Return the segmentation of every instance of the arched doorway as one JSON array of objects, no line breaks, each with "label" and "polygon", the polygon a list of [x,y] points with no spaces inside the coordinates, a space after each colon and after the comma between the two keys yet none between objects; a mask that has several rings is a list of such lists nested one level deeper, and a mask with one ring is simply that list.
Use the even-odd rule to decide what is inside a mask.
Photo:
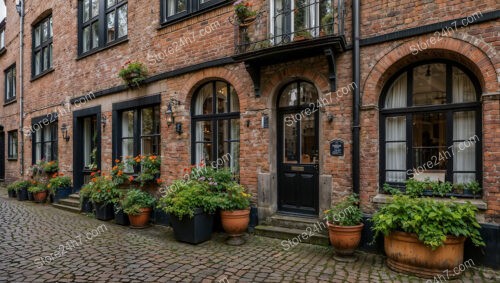
[{"label": "arched doorway", "polygon": [[317,107],[313,107],[318,99],[318,92],[312,83],[298,80],[288,84],[280,92],[277,108],[278,118],[278,144],[277,156],[278,164],[278,210],[282,212],[312,215],[318,215],[319,192],[318,194],[319,180],[319,138],[318,130],[319,112]]}]

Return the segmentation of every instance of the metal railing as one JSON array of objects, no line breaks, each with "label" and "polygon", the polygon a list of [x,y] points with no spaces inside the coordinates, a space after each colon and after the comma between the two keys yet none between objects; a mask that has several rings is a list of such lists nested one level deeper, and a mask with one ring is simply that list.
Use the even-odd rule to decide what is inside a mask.
[{"label": "metal railing", "polygon": [[305,40],[329,36],[342,36],[345,32],[344,26],[346,10],[344,0],[271,0],[272,2],[269,9],[261,9],[253,20],[245,24],[238,23],[239,29],[239,33],[236,39],[235,50],[236,54],[240,54],[281,45],[289,44],[300,41]]}]

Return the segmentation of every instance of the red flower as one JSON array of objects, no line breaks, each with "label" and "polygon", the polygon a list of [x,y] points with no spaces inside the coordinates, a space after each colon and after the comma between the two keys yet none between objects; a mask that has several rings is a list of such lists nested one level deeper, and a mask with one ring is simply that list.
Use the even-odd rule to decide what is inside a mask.
[{"label": "red flower", "polygon": [[132,176],[131,176],[128,178],[130,182],[134,181],[134,177]]},{"label": "red flower", "polygon": [[92,177],[95,176],[95,172],[93,172],[89,175]]}]

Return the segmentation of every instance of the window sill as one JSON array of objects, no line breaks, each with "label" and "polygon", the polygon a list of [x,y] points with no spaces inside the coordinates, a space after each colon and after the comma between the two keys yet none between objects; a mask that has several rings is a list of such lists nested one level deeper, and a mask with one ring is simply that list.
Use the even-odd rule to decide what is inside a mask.
[{"label": "window sill", "polygon": [[[440,198],[434,197],[432,198],[438,201],[451,201],[455,203],[464,204],[467,202],[469,202],[480,210],[487,210],[487,204],[481,199],[472,199],[458,198],[454,199],[446,198]],[[392,199],[391,195],[382,194],[378,194],[373,198],[372,202],[378,204],[385,204],[390,203]]]},{"label": "window sill", "polygon": [[31,80],[29,81],[32,82],[48,74],[53,72],[54,70],[54,68],[49,68],[51,69],[48,69],[41,73],[35,76],[32,76]]},{"label": "window sill", "polygon": [[13,100],[6,101],[3,106],[5,107],[6,106],[13,104],[17,102],[17,99],[13,99]]},{"label": "window sill", "polygon": [[1,56],[6,53],[6,48],[4,47],[0,49],[0,56]]},{"label": "window sill", "polygon": [[7,161],[16,161],[19,159],[15,158],[7,158]]},{"label": "window sill", "polygon": [[156,29],[159,30],[178,23],[196,17],[200,15],[219,8],[229,5],[233,3],[233,1],[224,1],[222,2],[206,8],[186,15],[182,17],[171,20],[161,21],[160,26]]},{"label": "window sill", "polygon": [[93,50],[86,53],[80,54],[76,59],[77,61],[85,58],[100,52],[105,50],[116,46],[124,43],[128,42],[128,36],[127,36],[123,38],[110,44]]}]

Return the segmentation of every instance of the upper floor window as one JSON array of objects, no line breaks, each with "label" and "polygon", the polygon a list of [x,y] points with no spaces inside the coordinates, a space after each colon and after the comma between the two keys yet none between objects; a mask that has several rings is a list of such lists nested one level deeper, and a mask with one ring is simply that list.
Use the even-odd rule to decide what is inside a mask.
[{"label": "upper floor window", "polygon": [[8,134],[8,159],[14,160],[17,159],[18,153],[18,133],[15,129],[14,131],[9,131]]},{"label": "upper floor window", "polygon": [[381,133],[381,183],[387,183],[401,186],[407,179],[412,178],[421,181],[428,179],[432,181],[446,181],[456,184],[462,184],[481,179],[481,131],[481,116],[479,98],[479,86],[470,73],[464,68],[450,62],[436,63],[411,66],[398,75],[386,89],[385,96],[381,102],[381,121],[380,125]]},{"label": "upper floor window", "polygon": [[79,5],[79,53],[84,54],[103,47],[126,38],[128,34],[128,1],[124,0],[80,0]]},{"label": "upper floor window", "polygon": [[5,47],[5,29],[4,27],[0,27],[0,50],[4,49]]},{"label": "upper floor window", "polygon": [[5,101],[3,102],[7,103],[16,99],[16,67],[17,66],[13,65],[6,70],[4,75],[5,77]]},{"label": "upper floor window", "polygon": [[52,43],[53,41],[52,16],[49,16],[37,24],[33,29],[33,55],[32,76],[34,77],[39,75],[52,68],[52,59],[53,47]]},{"label": "upper floor window", "polygon": [[214,6],[221,3],[226,2],[226,0],[161,0],[161,18],[163,23],[170,21],[178,19],[188,15],[193,14],[204,9]]}]

